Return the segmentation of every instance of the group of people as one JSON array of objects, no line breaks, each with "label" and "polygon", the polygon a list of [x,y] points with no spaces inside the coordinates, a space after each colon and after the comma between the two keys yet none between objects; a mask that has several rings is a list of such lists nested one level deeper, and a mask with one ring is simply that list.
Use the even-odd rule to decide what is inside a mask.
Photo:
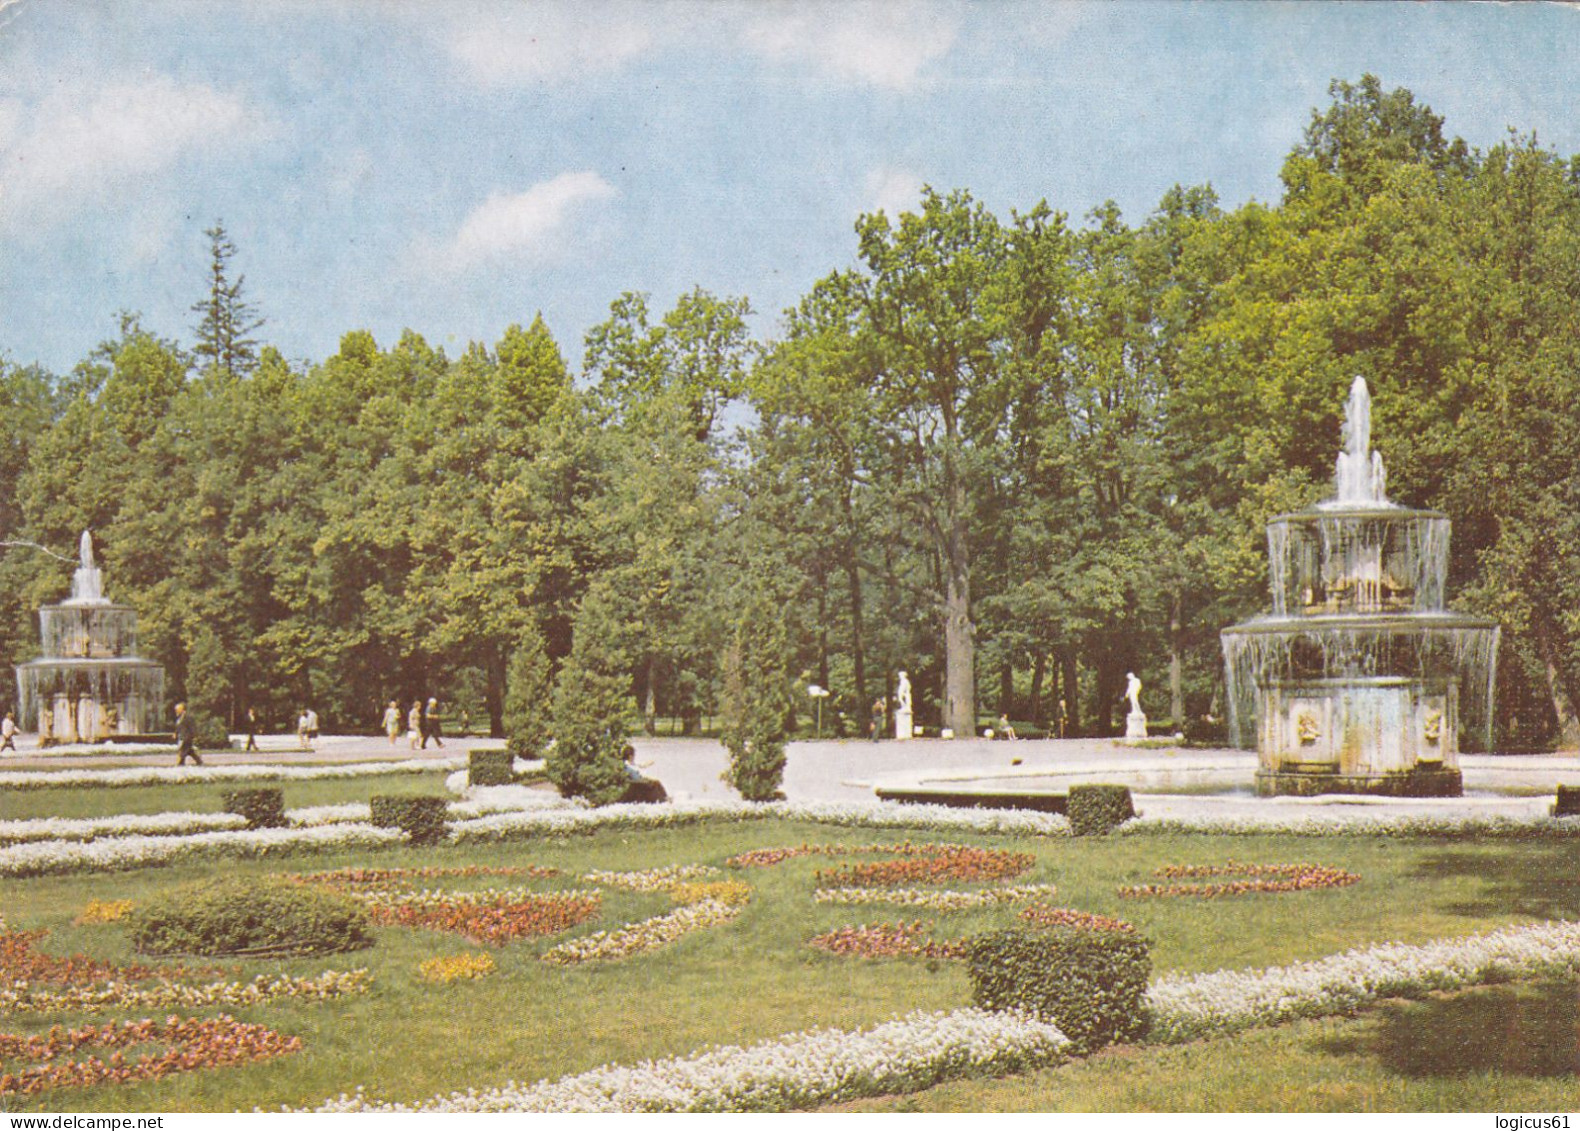
[{"label": "group of people", "polygon": [[[404,717],[406,733],[411,749],[425,749],[431,738],[437,747],[443,747],[441,723],[437,698],[429,698],[425,703],[420,699],[415,699]],[[391,745],[397,745],[402,731],[403,715],[398,701],[391,699],[384,713],[383,723]]]}]

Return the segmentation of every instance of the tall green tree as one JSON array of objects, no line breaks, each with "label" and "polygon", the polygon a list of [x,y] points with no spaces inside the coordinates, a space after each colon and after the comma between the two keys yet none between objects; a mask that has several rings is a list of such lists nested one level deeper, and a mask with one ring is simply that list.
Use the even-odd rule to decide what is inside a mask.
[{"label": "tall green tree", "polygon": [[244,376],[256,366],[259,341],[251,336],[266,323],[244,295],[245,277],[238,273],[232,279],[232,261],[238,252],[220,220],[204,232],[209,242],[208,294],[190,309],[201,317],[194,329],[197,341],[193,351],[198,360],[232,376]]}]

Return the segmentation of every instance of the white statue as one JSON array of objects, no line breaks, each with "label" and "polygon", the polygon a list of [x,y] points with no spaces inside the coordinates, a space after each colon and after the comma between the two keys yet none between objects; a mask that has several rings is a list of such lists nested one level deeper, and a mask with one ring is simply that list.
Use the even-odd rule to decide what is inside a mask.
[{"label": "white statue", "polygon": [[1142,683],[1133,672],[1127,672],[1127,684],[1125,694],[1129,702],[1130,709],[1126,719],[1125,740],[1147,739],[1148,734],[1146,717],[1140,706],[1139,699]]},{"label": "white statue", "polygon": [[909,740],[914,736],[911,686],[907,673],[903,670],[898,673],[898,680],[895,695],[895,707],[894,716],[895,738],[899,740]]}]

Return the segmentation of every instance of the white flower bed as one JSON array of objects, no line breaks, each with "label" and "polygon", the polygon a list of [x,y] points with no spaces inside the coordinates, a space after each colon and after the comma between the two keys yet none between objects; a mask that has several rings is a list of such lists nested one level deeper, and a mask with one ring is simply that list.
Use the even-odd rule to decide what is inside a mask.
[{"label": "white flower bed", "polygon": [[60,989],[19,981],[0,988],[0,1015],[15,1013],[61,1012],[95,1012],[105,1009],[152,1009],[250,1006],[285,999],[321,1001],[368,992],[372,976],[365,967],[346,972],[330,970],[309,978],[259,975],[249,982],[215,982],[207,984],[166,983],[143,985],[113,980],[91,985],[70,986]]},{"label": "white flower bed", "polygon": [[1435,941],[1421,945],[1395,943],[1354,950],[1314,961],[1273,968],[1162,977],[1149,988],[1147,1001],[1152,1017],[1149,1041],[1175,1043],[1304,1018],[1349,1014],[1382,998],[1456,989],[1499,980],[1555,974],[1580,976],[1580,923],[1551,922],[1511,927],[1481,935]]},{"label": "white flower bed", "polygon": [[868,904],[887,904],[917,907],[940,912],[949,912],[1051,897],[1056,894],[1055,884],[1040,884],[999,887],[975,891],[863,888],[817,889],[814,893],[815,902],[845,905]]},{"label": "white flower bed", "polygon": [[1115,836],[1161,834],[1442,837],[1520,839],[1563,839],[1580,837],[1580,821],[1563,821],[1546,816],[1424,815],[1373,814],[1351,811],[1344,816],[1298,815],[1276,812],[1165,818],[1141,816],[1118,826]]},{"label": "white flower bed", "polygon": [[693,864],[689,865],[675,865],[642,871],[627,872],[594,871],[583,874],[581,879],[586,882],[615,887],[642,893],[654,893],[667,891],[675,885],[689,881],[712,878],[722,874],[720,870],[708,865]]},{"label": "white flower bed", "polygon": [[448,813],[455,819],[471,819],[492,814],[527,810],[560,809],[574,807],[574,803],[563,798],[554,792],[520,785],[464,787],[464,800],[451,802]]},{"label": "white flower bed", "polygon": [[181,836],[129,836],[84,842],[52,841],[23,844],[0,849],[0,876],[28,876],[83,871],[112,870],[163,865],[178,859],[208,855],[257,856],[301,850],[322,850],[353,846],[373,847],[402,843],[405,835],[400,831],[355,823],[300,829],[289,828],[208,832]]},{"label": "white flower bed", "polygon": [[43,841],[86,841],[105,836],[146,835],[185,835],[193,833],[246,827],[246,819],[238,814],[218,812],[164,812],[153,814],[130,814],[90,818],[43,818],[0,822],[0,846]]},{"label": "white flower bed", "polygon": [[301,766],[246,764],[0,772],[0,789],[20,790],[77,786],[104,787],[278,780],[291,781],[350,778],[403,773],[434,773],[454,770],[465,765],[465,758],[436,759]]},{"label": "white flower bed", "polygon": [[626,925],[611,931],[602,931],[557,945],[544,953],[540,960],[557,965],[571,965],[592,961],[614,961],[663,946],[692,932],[728,924],[740,915],[741,908],[719,899],[706,898],[684,905],[669,913]]},{"label": "white flower bed", "polygon": [[678,801],[662,804],[618,804],[595,808],[580,805],[529,813],[497,814],[454,824],[451,835],[458,841],[499,840],[526,835],[549,835],[609,828],[656,828],[684,826],[710,820],[746,821],[778,818],[852,827],[919,829],[937,831],[966,830],[991,833],[1022,833],[1059,836],[1070,835],[1069,822],[1062,816],[1025,811],[996,811],[878,802],[856,803],[828,802],[762,802],[722,801]]},{"label": "white flower bed", "polygon": [[317,1112],[730,1112],[804,1109],[869,1096],[919,1091],[954,1078],[1021,1071],[1058,1062],[1068,1041],[1053,1025],[1014,1014],[965,1009],[952,1012],[916,1013],[863,1030],[824,1029],[799,1033],[745,1047],[714,1048],[696,1054],[627,1066],[609,1065],[554,1081],[452,1093],[412,1105],[379,1104],[359,1093],[323,1103]]},{"label": "white flower bed", "polygon": [[285,816],[293,827],[312,827],[346,823],[371,823],[371,805],[366,802],[349,802],[340,804],[317,806],[286,810]]}]

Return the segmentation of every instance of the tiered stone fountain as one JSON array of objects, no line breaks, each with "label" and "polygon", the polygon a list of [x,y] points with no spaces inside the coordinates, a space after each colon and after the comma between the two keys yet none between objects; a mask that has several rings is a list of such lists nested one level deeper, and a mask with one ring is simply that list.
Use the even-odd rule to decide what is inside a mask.
[{"label": "tiered stone fountain", "polygon": [[136,612],[130,607],[111,603],[103,594],[102,571],[95,565],[91,537],[85,530],[80,541],[79,566],[73,577],[71,598],[59,605],[39,609],[43,657],[16,667],[21,726],[36,725],[41,747],[61,743],[105,741],[152,732],[159,721],[163,704],[164,670],[161,664],[135,656]]},{"label": "tiered stone fountain", "polygon": [[1336,497],[1303,512],[1276,517],[1267,525],[1273,612],[1222,631],[1233,744],[1258,750],[1257,790],[1261,794],[1363,793],[1396,796],[1460,796],[1463,784],[1457,761],[1462,731],[1489,745],[1499,627],[1489,619],[1452,612],[1444,607],[1450,522],[1441,512],[1406,508],[1388,501],[1381,455],[1370,450],[1370,395],[1359,376],[1351,387],[1336,475]]}]

